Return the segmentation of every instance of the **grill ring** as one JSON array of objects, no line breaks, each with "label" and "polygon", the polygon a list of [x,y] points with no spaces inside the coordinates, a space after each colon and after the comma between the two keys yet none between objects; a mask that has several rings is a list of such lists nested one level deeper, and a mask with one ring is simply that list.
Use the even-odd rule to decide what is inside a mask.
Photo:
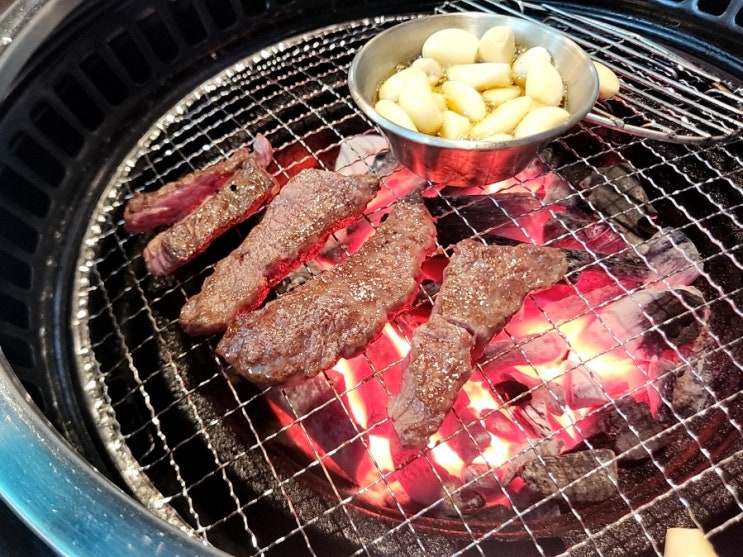
[{"label": "grill ring", "polygon": [[[23,369],[24,365],[16,365],[20,362],[25,364],[22,347],[17,350],[12,350],[13,343],[4,345],[7,346],[11,346],[11,352],[13,352],[15,367],[23,373]],[[51,164],[45,172],[50,172],[44,177],[48,180],[53,182],[60,179],[58,171],[55,175],[54,171],[55,165]],[[64,332],[58,333],[60,337],[55,339],[56,344],[63,346],[69,346]],[[23,321],[23,317],[13,318],[12,326],[17,329],[20,324],[22,329],[27,326]],[[79,215],[68,215],[62,219],[62,226],[66,225],[68,221],[70,222],[78,220]],[[65,391],[61,396],[63,398],[71,397],[75,390],[74,385],[72,385],[70,389]],[[25,239],[23,229],[17,233],[21,243],[28,242],[34,243],[29,239]],[[83,155],[83,151],[73,147],[74,153],[74,158],[76,159]],[[126,157],[124,153],[120,153],[117,155],[112,156],[114,160],[122,160]],[[25,143],[21,141],[20,145],[22,145],[26,148],[32,148],[33,142],[29,143]],[[737,201],[733,195],[732,201],[727,202],[728,205],[737,206]],[[77,245],[73,243],[71,247],[67,247],[69,251],[74,251],[77,249]],[[65,305],[64,300],[58,299],[54,304]],[[34,391],[33,382],[28,382],[30,390]],[[299,547],[304,547],[304,542],[300,540],[297,545]],[[86,222],[84,218],[78,224],[82,227]],[[70,437],[74,438],[76,437],[75,433],[70,433]],[[30,380],[32,372],[29,371],[27,376]],[[87,194],[86,198],[88,201],[91,195]],[[50,354],[55,352],[50,348],[49,350]],[[19,279],[18,282],[23,283],[23,279]],[[253,395],[246,395],[249,397],[244,400],[247,400]],[[72,401],[74,406],[78,401]],[[111,474],[116,477],[116,471]],[[61,311],[58,307],[55,311]],[[50,412],[54,410],[49,407]],[[74,140],[71,145],[75,145]],[[710,250],[714,252],[714,247]],[[60,313],[64,313],[63,308]],[[38,381],[43,381],[40,377]],[[39,399],[43,395],[38,395]],[[83,416],[83,420],[88,419]],[[107,457],[104,456],[104,462]],[[164,105],[168,105],[167,101]],[[66,347],[63,351],[67,351]],[[734,242],[732,246],[736,245]],[[62,320],[65,321],[66,317]]]}]

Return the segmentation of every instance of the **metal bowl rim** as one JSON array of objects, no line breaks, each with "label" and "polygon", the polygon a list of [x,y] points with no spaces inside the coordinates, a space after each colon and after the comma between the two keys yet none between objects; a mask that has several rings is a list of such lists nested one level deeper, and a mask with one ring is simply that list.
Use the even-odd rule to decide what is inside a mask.
[{"label": "metal bowl rim", "polygon": [[[598,97],[599,86],[598,75],[589,55],[571,38],[544,24],[512,16],[474,12],[463,12],[454,14],[438,14],[418,17],[398,24],[383,31],[368,41],[355,55],[350,66],[348,76],[348,86],[352,99],[371,120],[383,129],[411,142],[432,147],[468,151],[494,151],[542,143],[552,138],[562,135],[583,120],[593,107]],[[572,113],[570,119],[561,125],[541,133],[511,140],[497,142],[481,140],[449,139],[414,131],[394,123],[378,114],[371,103],[364,98],[358,87],[358,67],[365,54],[394,31],[407,26],[420,25],[432,19],[489,19],[500,24],[516,21],[521,25],[531,26],[543,29],[557,37],[581,57],[585,57],[587,70],[593,81],[592,93],[588,96],[594,100],[588,103],[579,111]]]}]

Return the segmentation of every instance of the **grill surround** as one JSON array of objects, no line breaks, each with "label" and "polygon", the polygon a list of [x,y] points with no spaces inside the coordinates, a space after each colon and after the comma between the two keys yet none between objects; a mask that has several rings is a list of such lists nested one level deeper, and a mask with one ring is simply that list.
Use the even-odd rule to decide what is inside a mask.
[{"label": "grill surround", "polygon": [[[11,305],[2,319],[3,349],[9,353],[14,369],[39,404],[62,432],[99,468],[108,469],[111,476],[116,478],[116,471],[107,467],[107,458],[98,445],[99,439],[86,437],[92,425],[90,417],[79,411],[79,394],[74,382],[69,379],[70,340],[61,324],[67,322],[68,301],[62,296],[39,300],[38,291],[64,292],[58,286],[65,283],[73,271],[68,264],[55,269],[47,263],[52,258],[63,262],[74,261],[77,243],[66,240],[82,237],[81,227],[88,220],[69,208],[89,204],[96,196],[96,188],[106,183],[111,168],[103,168],[91,162],[99,156],[111,161],[122,160],[132,142],[101,142],[112,130],[131,125],[147,114],[155,114],[172,103],[212,69],[214,49],[203,44],[191,48],[201,52],[195,68],[186,68],[188,61],[181,59],[179,68],[173,68],[170,79],[180,84],[169,91],[167,79],[150,99],[147,81],[129,84],[137,94],[118,102],[112,96],[113,109],[94,130],[70,129],[62,141],[57,142],[37,132],[43,121],[30,107],[47,100],[49,89],[42,90],[28,98],[21,84],[14,90],[6,106],[25,107],[29,109],[13,115],[8,108],[3,114],[2,128],[10,132],[7,150],[13,160],[3,168],[29,168],[29,157],[37,156],[50,163],[40,176],[34,172],[30,191],[42,191],[41,195],[29,194],[29,200],[16,214],[14,204],[11,213],[21,221],[26,219],[39,229],[37,235],[22,228],[3,236],[3,250],[20,263],[15,266],[20,271],[4,278],[4,294],[20,304]],[[320,26],[322,18],[301,21],[301,14],[287,15],[293,3],[270,5],[268,11],[276,20],[277,26],[285,25],[284,34],[290,36],[303,29]],[[223,64],[243,51],[234,42],[222,44],[217,57]],[[34,339],[32,346],[24,346],[26,332],[35,330],[53,332],[51,337]],[[85,21],[93,21],[96,10],[82,13],[72,26],[76,29],[85,28]],[[18,83],[31,85],[40,76],[31,68]],[[363,10],[391,12],[393,6],[378,4]],[[94,186],[88,191],[77,190],[74,184],[89,180]],[[264,44],[273,44],[277,37],[266,32],[262,35]],[[339,12],[349,17],[356,14],[338,10],[325,18],[336,20]],[[183,83],[180,72],[187,72],[189,78]],[[111,36],[111,29],[102,29],[100,34]],[[46,196],[50,199],[46,208],[40,208]],[[64,245],[61,254],[58,248],[64,237]],[[75,35],[77,31],[68,28],[66,32]],[[41,153],[32,154],[40,144]],[[111,14],[112,20],[123,11]],[[226,36],[214,31],[216,37]],[[42,72],[41,63],[35,71]],[[262,44],[258,38],[256,48]]]}]

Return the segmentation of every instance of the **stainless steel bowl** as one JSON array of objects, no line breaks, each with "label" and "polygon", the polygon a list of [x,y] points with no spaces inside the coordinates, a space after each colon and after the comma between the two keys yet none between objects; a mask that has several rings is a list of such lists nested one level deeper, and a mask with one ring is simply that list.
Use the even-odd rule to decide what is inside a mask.
[{"label": "stainless steel bowl", "polygon": [[[585,117],[595,103],[598,93],[598,75],[588,55],[572,40],[544,25],[513,17],[479,13],[463,13],[427,16],[402,23],[381,33],[368,42],[356,55],[350,67],[348,83],[352,98],[364,113],[381,128],[389,140],[392,151],[401,163],[415,173],[436,183],[460,186],[483,185],[509,178],[521,171],[547,142],[572,128]],[[486,141],[450,140],[409,130],[382,117],[374,109],[378,85],[395,71],[396,65],[409,63],[419,56],[424,42],[430,35],[439,30],[452,27],[465,29],[479,36],[495,25],[508,25],[513,30],[517,43],[525,47],[542,45],[552,54],[553,60],[566,85],[566,108],[572,116],[565,124],[540,134],[509,141],[496,143]]]}]

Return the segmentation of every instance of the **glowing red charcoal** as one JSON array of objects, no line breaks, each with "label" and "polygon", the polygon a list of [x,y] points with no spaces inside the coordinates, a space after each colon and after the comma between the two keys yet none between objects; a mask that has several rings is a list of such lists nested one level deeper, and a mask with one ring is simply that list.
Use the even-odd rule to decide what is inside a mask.
[{"label": "glowing red charcoal", "polygon": [[[302,384],[286,388],[284,396],[296,401],[303,388],[313,390],[312,400],[289,411],[275,394],[275,411],[295,445],[311,460],[322,460],[328,470],[353,482],[361,496],[375,504],[423,509],[440,504],[444,513],[451,502],[464,509],[506,505],[534,489],[533,477],[521,478],[521,470],[538,457],[558,460],[607,423],[607,409],[634,404],[651,417],[658,415],[660,402],[658,369],[663,369],[702,333],[708,315],[700,309],[704,300],[698,292],[685,286],[696,276],[678,268],[664,256],[653,256],[655,248],[633,247],[611,227],[577,212],[569,203],[554,203],[571,187],[539,161],[514,179],[482,188],[457,189],[456,195],[483,196],[483,192],[496,193],[505,217],[486,233],[529,242],[540,242],[554,236],[553,218],[561,214],[562,222],[580,222],[581,228],[555,244],[584,250],[603,249],[610,253],[650,253],[652,270],[637,274],[608,272],[606,266],[591,267],[550,288],[532,293],[506,326],[486,347],[471,378],[462,389],[453,408],[423,451],[402,448],[386,412],[390,394],[399,390],[402,365],[410,349],[409,340],[416,327],[427,320],[431,299],[421,294],[420,303],[392,324],[358,357],[340,362],[306,386]],[[347,252],[354,252],[380,219],[377,209],[407,192],[416,179],[398,168],[390,171],[379,198],[369,206],[369,221],[352,227],[337,238]],[[691,332],[673,338],[674,326],[665,331],[663,325],[683,313],[693,313]],[[437,255],[426,264],[427,281],[439,282],[447,258]],[[314,263],[319,271],[335,263],[335,258],[322,256]],[[611,491],[615,478],[609,473],[598,490]],[[364,151],[363,165],[374,166],[374,154]],[[657,283],[660,273],[675,277],[672,284]],[[508,195],[525,195],[512,205]],[[424,193],[438,199],[437,187]],[[429,294],[437,290],[423,284]]]}]

